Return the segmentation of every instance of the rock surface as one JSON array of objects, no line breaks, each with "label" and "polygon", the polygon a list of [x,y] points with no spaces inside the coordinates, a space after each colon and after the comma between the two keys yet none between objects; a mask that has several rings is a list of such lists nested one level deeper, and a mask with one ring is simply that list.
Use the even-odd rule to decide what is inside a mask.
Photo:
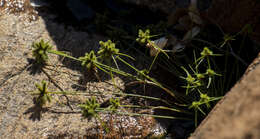
[{"label": "rock surface", "polygon": [[[29,93],[35,90],[35,83],[40,83],[43,79],[48,82],[50,91],[59,91],[63,90],[70,91],[74,91],[81,90],[83,85],[88,88],[84,92],[106,92],[108,95],[97,98],[100,103],[104,102],[112,96],[108,94],[119,89],[112,85],[111,80],[104,77],[103,83],[95,80],[91,80],[90,76],[82,77],[84,72],[79,67],[80,64],[75,64],[76,61],[62,60],[57,56],[51,54],[49,63],[56,66],[47,67],[51,70],[45,69],[46,72],[37,72],[31,64],[32,52],[32,43],[41,39],[47,41],[54,46],[54,49],[59,50],[69,51],[73,56],[78,57],[91,50],[98,50],[98,41],[106,39],[98,35],[90,35],[86,32],[77,31],[72,27],[54,22],[55,15],[41,13],[40,17],[35,16],[33,9],[21,8],[17,10],[13,10],[11,4],[17,2],[16,0],[6,0],[4,6],[0,8],[0,138],[71,138],[92,137],[96,138],[104,135],[100,130],[100,126],[93,117],[89,120],[82,117],[78,104],[85,102],[85,99],[90,97],[89,94],[78,96],[68,96],[72,110],[67,105],[67,101],[64,96],[56,95],[52,95],[53,101],[42,109],[34,105],[34,97]],[[157,128],[154,129],[150,127],[159,127],[153,118],[145,117],[114,116],[109,114],[101,114],[100,118],[109,123],[109,127],[113,131],[105,136],[112,138],[116,136],[124,138],[129,138],[133,137],[140,138],[144,137],[151,133],[161,134],[166,130]],[[119,88],[124,89],[124,80],[115,76],[115,81]],[[27,1],[21,1],[22,6]],[[122,112],[126,112],[124,109]]]},{"label": "rock surface", "polygon": [[[59,86],[58,88],[48,77],[45,73],[33,73],[30,67],[31,49],[32,42],[42,39],[49,41],[56,49],[70,51],[74,57],[82,56],[86,51],[98,49],[98,41],[106,39],[98,35],[90,35],[85,32],[76,31],[73,27],[67,26],[53,22],[55,16],[43,14],[38,20],[33,9],[26,10],[19,6],[20,3],[28,7],[28,0],[23,1],[17,0],[6,0],[5,6],[2,5],[4,0],[0,0],[0,138],[24,138],[29,136],[32,138],[75,138],[94,134],[99,130],[94,120],[83,119],[77,106],[78,102],[83,102],[89,96],[73,97],[69,97],[73,111],[66,105],[66,100],[63,96],[53,95],[54,99],[59,99],[60,101],[54,101],[48,105],[46,109],[40,110],[37,116],[37,108],[33,103],[33,96],[28,93],[36,89],[34,85],[44,79],[48,81],[50,90],[59,91],[59,87],[65,90],[76,91],[81,84],[77,82],[81,77],[82,71],[78,70],[77,65],[70,61],[63,62],[58,56],[51,56],[51,63],[66,66],[59,67],[59,71],[55,71],[55,67],[47,71]],[[191,138],[197,139],[219,137],[228,137],[233,138],[237,137],[254,138],[259,138],[259,112],[257,112],[257,106],[259,106],[259,80],[260,68],[257,61],[255,65],[250,67],[249,70],[256,69],[251,72],[235,87],[217,107],[215,113],[214,110],[208,119],[214,118],[208,123],[204,121]],[[127,138],[135,137],[141,138],[149,134],[155,124],[155,120],[149,117],[143,118],[132,118],[125,116],[112,117],[113,122],[124,126],[120,134],[118,128],[109,136],[118,135]],[[134,1],[128,0],[130,2],[148,6],[155,10],[160,9],[167,13],[171,12],[176,3],[172,1],[166,0],[159,1],[147,0]],[[88,82],[89,91],[103,91],[112,92],[116,90],[113,85],[109,84],[110,80],[106,80],[106,82]],[[119,87],[124,88],[124,79],[116,78]],[[109,115],[104,114],[102,117],[106,122],[112,119]],[[231,19],[229,23],[235,24]],[[100,102],[105,101],[100,98]],[[224,123],[229,123],[226,127]],[[9,2],[9,8],[6,6]],[[230,31],[236,31],[238,28]],[[23,12],[18,14],[15,12]],[[221,105],[229,105],[227,107]],[[219,109],[223,106],[223,110]]]},{"label": "rock surface", "polygon": [[196,130],[189,139],[250,139],[260,139],[260,114],[259,110],[260,102],[260,52],[259,55],[251,65],[244,76],[227,94],[215,107],[212,111]]}]

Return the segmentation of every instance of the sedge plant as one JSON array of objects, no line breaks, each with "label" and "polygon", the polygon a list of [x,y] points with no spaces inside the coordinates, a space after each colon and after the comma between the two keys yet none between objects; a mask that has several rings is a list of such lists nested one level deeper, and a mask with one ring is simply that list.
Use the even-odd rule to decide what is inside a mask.
[{"label": "sedge plant", "polygon": [[[186,86],[181,86],[186,89],[186,93],[187,97],[191,97],[192,101],[189,107],[189,109],[193,109],[195,117],[194,116],[195,126],[196,128],[198,124],[198,113],[199,111],[202,115],[206,116],[206,112],[204,112],[203,108],[205,109],[206,107],[206,111],[209,111],[211,107],[210,103],[211,101],[215,101],[221,99],[221,97],[219,97],[209,96],[210,92],[209,91],[212,84],[212,80],[214,80],[216,76],[221,76],[221,74],[219,74],[214,71],[210,61],[211,58],[217,56],[222,56],[219,54],[214,54],[208,47],[204,47],[200,54],[200,58],[196,58],[195,54],[194,52],[194,57],[195,61],[193,67],[190,65],[188,66],[191,72],[187,69],[183,67],[180,67],[185,71],[186,77],[182,76],[179,77],[184,80],[186,82]],[[202,72],[201,73],[202,69],[206,70]]]},{"label": "sedge plant", "polygon": [[48,53],[52,48],[52,47],[48,42],[44,42],[44,40],[39,41],[41,42],[34,42],[32,46],[33,48],[33,52],[32,50],[33,56],[34,58],[35,56],[35,60],[37,64],[46,64],[47,60],[48,62],[49,56],[48,58]]},{"label": "sedge plant", "polygon": [[49,95],[52,93],[47,90],[47,87],[48,89],[46,81],[43,80],[41,83],[41,85],[39,84],[34,85],[38,88],[37,89],[38,93],[36,94],[39,94],[37,98],[36,99],[36,104],[40,106],[41,107],[42,107],[48,103],[49,102],[50,104],[52,97]]},{"label": "sedge plant", "polygon": [[[165,92],[183,104],[178,106],[186,106],[187,109],[180,109],[180,107],[175,107],[176,103],[152,97],[133,94],[126,94],[122,92],[114,92],[113,95],[122,97],[129,96],[140,98],[144,98],[163,102],[167,106],[151,106],[145,107],[130,105],[120,105],[120,99],[117,98],[109,100],[110,104],[107,108],[101,108],[95,97],[86,100],[85,104],[79,104],[83,117],[94,117],[99,119],[98,112],[122,115],[141,116],[150,116],[159,118],[178,119],[188,119],[190,118],[182,117],[166,116],[146,114],[130,113],[125,113],[117,110],[121,108],[135,108],[133,107],[156,109],[164,109],[191,115],[191,110],[194,114],[195,127],[198,125],[198,115],[202,114],[205,116],[212,106],[210,102],[218,100],[222,97],[210,96],[208,91],[212,84],[212,80],[221,75],[215,71],[210,59],[216,56],[221,56],[220,54],[216,54],[207,47],[202,50],[199,59],[195,56],[194,65],[186,65],[187,68],[180,66],[180,68],[184,71],[186,76],[179,77],[184,80],[185,84],[183,87],[186,91],[185,96],[171,88],[167,87],[149,75],[151,68],[156,61],[156,58],[159,57],[159,53],[163,53],[168,58],[170,58],[168,54],[157,46],[151,39],[157,35],[151,35],[149,30],[139,30],[137,39],[136,40],[139,44],[144,45],[149,43],[153,47],[159,51],[154,58],[152,63],[149,69],[138,69],[121,57],[125,57],[134,60],[134,58],[126,54],[120,53],[120,49],[116,48],[116,44],[109,40],[105,42],[101,41],[99,42],[100,46],[99,50],[95,53],[93,50],[81,57],[77,58],[60,51],[51,50],[52,46],[42,40],[39,44],[34,46],[33,55],[38,63],[46,63],[48,59],[48,53],[54,54],[72,59],[81,63],[82,66],[88,71],[94,71],[96,72],[101,71],[106,73],[111,76],[112,80],[114,74],[127,77],[142,82],[159,87]],[[39,93],[39,98],[49,98],[45,100],[50,100],[49,94],[86,95],[86,93],[70,92],[62,91],[64,92],[59,92]],[[120,69],[118,63],[119,61],[135,71],[137,74],[131,74]],[[190,99],[182,99],[183,96]],[[113,62],[116,67],[113,66],[112,61]],[[227,42],[233,39],[229,39]],[[204,72],[200,71],[204,70]]]},{"label": "sedge plant", "polygon": [[[120,57],[120,56],[124,56],[133,60],[135,59],[130,56],[122,53],[119,53],[119,49],[116,48],[114,43],[110,40],[106,42],[100,41],[100,46],[101,46],[98,52],[96,54],[94,51],[88,52],[90,53],[85,53],[85,56],[77,58],[71,56],[63,52],[50,49],[49,48],[46,52],[46,56],[48,56],[47,54],[49,53],[54,54],[73,59],[73,60],[81,62],[81,65],[89,71],[93,70],[95,71],[99,70],[104,72],[110,75],[113,74],[117,74],[141,81],[144,81],[152,85],[158,86],[173,96],[175,96],[175,94],[170,90],[169,90],[154,79],[149,76],[147,70],[139,70],[134,67]],[[117,68],[112,67],[112,65],[106,65],[103,61],[107,60],[108,59],[113,59],[116,65],[116,60],[118,60],[125,64],[136,71],[138,75],[134,75],[126,72],[120,70],[117,65]],[[155,100],[159,100],[165,103],[169,104],[166,100],[162,100],[158,98],[155,98],[146,96],[130,94],[126,95],[122,92],[118,93],[115,94],[117,95],[126,96],[130,96],[144,98]],[[81,105],[80,106],[84,114],[82,115],[92,115],[93,117],[93,113],[89,113],[88,110],[83,110],[83,108],[88,108],[86,105],[94,103],[93,99],[86,101],[85,105],[86,106]],[[115,111],[115,109],[119,107],[118,102],[119,101],[111,100],[111,104],[114,104],[110,107],[110,111],[116,112]],[[47,94],[56,94],[69,95],[71,94],[76,95],[80,95],[77,93],[55,92],[50,92]],[[182,110],[175,109],[171,105],[168,109],[173,111],[182,112]],[[142,116],[142,115],[131,113],[116,113],[119,114],[134,115],[138,116]],[[155,115],[151,115],[151,116],[156,117],[163,118],[164,116]],[[167,118],[178,119],[178,117],[174,117],[168,116],[169,117],[164,117]],[[41,41],[41,43],[47,44],[49,45],[50,44],[43,42],[45,41]],[[160,110],[160,107],[155,108]],[[102,109],[100,109],[96,111],[100,111]]]}]

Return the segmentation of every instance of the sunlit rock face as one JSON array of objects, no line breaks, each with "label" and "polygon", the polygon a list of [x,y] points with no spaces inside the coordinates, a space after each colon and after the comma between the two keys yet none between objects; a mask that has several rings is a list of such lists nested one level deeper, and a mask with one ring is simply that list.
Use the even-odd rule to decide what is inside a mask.
[{"label": "sunlit rock face", "polygon": [[[1,7],[0,8],[0,85],[0,134],[1,138],[60,138],[80,138],[88,135],[93,138],[94,134],[103,135],[103,131],[99,131],[100,123],[99,126],[93,117],[92,121],[84,118],[79,114],[63,114],[59,115],[51,113],[42,113],[36,110],[32,110],[34,106],[33,99],[30,93],[26,91],[35,89],[33,85],[47,77],[42,74],[32,74],[29,70],[25,69],[31,57],[31,44],[41,39],[50,42],[55,50],[66,50],[71,53],[78,54],[93,50],[99,50],[98,41],[108,39],[97,34],[91,35],[89,33],[76,29],[72,26],[68,27],[65,25],[54,20],[55,16],[43,10],[38,10],[39,13],[38,20],[32,21],[27,20],[30,15],[26,13],[35,11],[28,0],[0,0]],[[110,118],[108,113],[100,116],[112,126],[118,138],[145,138],[142,136],[164,134],[167,129],[159,125],[156,120],[150,117],[139,117],[139,118],[124,116],[114,116]],[[62,84],[61,88],[65,90],[74,90],[73,84],[77,84],[79,79],[72,80],[75,82],[69,81],[73,78],[61,75],[63,77],[57,77],[57,81]],[[112,81],[108,87],[105,82],[93,82],[93,85],[88,84],[88,90],[95,89],[106,92],[113,88]],[[55,63],[59,65],[65,65],[58,57],[53,55],[50,59],[56,61],[50,63]],[[79,95],[70,99],[72,103],[76,102],[81,103]],[[65,70],[71,71],[78,74],[78,71],[71,69],[67,66],[63,66]],[[22,74],[9,78],[11,74],[19,73],[22,69]],[[60,107],[62,111],[68,111],[70,107]],[[114,80],[124,86],[123,80]],[[34,3],[40,6],[48,6],[40,3]],[[50,90],[56,89],[49,84]],[[51,104],[54,109],[57,107]],[[83,103],[85,98],[81,98]],[[76,103],[73,107],[78,107]],[[67,84],[59,82],[62,81]],[[59,102],[63,101],[61,98]],[[108,95],[108,98],[112,95]]]},{"label": "sunlit rock face", "polygon": [[28,0],[0,0],[0,8],[8,12],[16,12],[25,11],[29,6],[30,8],[30,1]]},{"label": "sunlit rock face", "polygon": [[30,0],[0,0],[0,15],[8,14],[12,14],[27,13],[27,19],[32,20],[36,20],[37,18],[37,13],[38,15],[37,11],[34,10],[30,3]]}]

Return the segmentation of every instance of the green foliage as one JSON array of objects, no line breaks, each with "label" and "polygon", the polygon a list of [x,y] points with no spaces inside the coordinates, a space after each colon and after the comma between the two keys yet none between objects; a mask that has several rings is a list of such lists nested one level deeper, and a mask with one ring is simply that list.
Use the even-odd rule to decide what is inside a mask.
[{"label": "green foliage", "polygon": [[138,35],[138,39],[137,37],[136,41],[143,45],[146,45],[149,41],[150,43],[150,40],[152,36],[150,34],[150,30],[148,29],[144,31],[140,29],[139,28]]},{"label": "green foliage", "polygon": [[[147,45],[148,44],[161,52],[163,52],[169,62],[167,65],[171,66],[172,63],[176,63],[176,67],[172,66],[171,68],[178,72],[175,76],[179,76],[184,82],[183,88],[185,88],[186,93],[180,93],[151,77],[152,73],[150,73],[153,65],[159,63],[156,60],[166,59],[158,53],[157,54],[152,61],[149,70],[145,69],[138,69],[120,57],[124,56],[133,60],[133,58],[125,54],[119,53],[119,49],[117,49],[115,44],[110,40],[105,42],[101,41],[99,42],[100,46],[97,56],[93,50],[81,57],[77,58],[73,57],[61,52],[52,50],[50,45],[42,40],[38,43],[33,43],[33,55],[38,63],[45,63],[48,59],[47,52],[55,54],[81,62],[81,65],[89,71],[98,69],[110,75],[113,81],[114,74],[116,74],[133,79],[139,83],[153,85],[160,88],[174,98],[178,103],[172,102],[158,98],[133,94],[115,93],[114,96],[118,97],[119,95],[126,96],[130,96],[139,98],[150,99],[156,101],[161,101],[170,107],[158,107],[150,106],[148,108],[174,110],[175,112],[190,113],[194,114],[195,127],[198,125],[198,119],[202,119],[210,110],[213,103],[212,102],[220,99],[219,94],[213,96],[211,92],[218,91],[215,82],[214,82],[216,78],[220,78],[221,74],[220,70],[215,65],[214,61],[215,56],[221,56],[221,54],[214,54],[212,47],[204,47],[201,51],[201,47],[196,51],[194,50],[194,59],[190,60],[187,55],[185,58],[189,59],[182,63],[175,62],[179,59],[172,59],[165,53],[171,51],[165,51],[159,48],[151,39],[153,37],[149,29],[143,30],[139,29],[136,41],[143,45]],[[103,112],[115,114],[123,114],[117,109],[125,107],[120,104],[119,98],[109,100],[110,104],[107,108],[101,108],[95,97],[91,97],[93,98],[87,99],[85,103],[79,105],[82,111],[82,115],[85,117],[91,117],[100,118],[97,112]],[[50,92],[47,91],[47,84],[43,81],[41,86],[37,84],[37,87],[40,95],[37,99],[38,104],[42,106],[51,100]],[[220,49],[231,41],[235,40],[235,36],[225,34],[223,43],[218,46]],[[128,73],[119,69],[117,62],[119,61],[135,71],[135,73]],[[156,115],[145,115],[160,118],[177,119],[177,117]],[[105,63],[106,60],[111,60],[112,57],[115,65]],[[131,115],[142,116],[142,114],[132,113],[126,113],[126,115]],[[246,26],[243,30],[245,32],[247,29],[250,34],[250,26]],[[186,106],[185,110],[175,106]],[[106,19],[104,17],[100,17],[100,22]],[[201,55],[197,58],[195,54]],[[137,106],[127,106],[130,107],[135,107]],[[115,82],[112,83],[116,86]],[[141,106],[137,107],[141,108]]]},{"label": "green foliage", "polygon": [[105,42],[101,41],[99,43],[101,47],[100,48],[98,52],[97,51],[98,56],[99,54],[102,60],[111,59],[112,56],[119,53],[119,49],[115,48],[115,43],[114,43],[110,40],[109,40]]},{"label": "green foliage", "polygon": [[[190,89],[192,90],[201,86],[202,85],[201,80],[203,76],[204,78],[204,75],[202,74],[195,74],[198,75],[194,77],[188,72],[188,70],[183,67],[181,67],[186,73],[186,77],[180,76],[180,78],[184,79],[187,83],[187,85],[182,87],[186,88],[186,94],[187,96],[190,91]],[[195,77],[196,77],[198,78],[196,79]]]},{"label": "green foliage", "polygon": [[36,98],[36,103],[40,106],[42,107],[43,106],[48,102],[51,102],[52,97],[50,96],[48,91],[47,90],[47,84],[43,79],[42,84],[43,85],[36,84],[36,86],[38,90],[39,94],[38,98]]},{"label": "green foliage", "polygon": [[83,57],[79,57],[80,62],[81,60],[81,65],[87,69],[88,71],[95,70],[96,70],[96,64],[97,58],[94,51],[93,50],[89,53],[85,53],[85,56]]},{"label": "green foliage", "polygon": [[155,42],[151,40],[152,37],[159,36],[157,35],[150,35],[150,31],[151,30],[147,29],[144,31],[140,29],[139,28],[138,37],[136,40],[140,45],[145,45],[146,47],[152,49],[150,50],[154,50],[159,51],[154,55],[155,54],[151,54],[155,56],[155,57],[151,65],[151,67],[152,67],[160,52],[161,52],[168,58],[169,58],[168,54],[158,46]]},{"label": "green foliage", "polygon": [[209,70],[208,68],[205,74],[205,75],[212,76],[220,76],[222,75],[218,74],[213,70],[209,68]]},{"label": "green foliage", "polygon": [[[114,43],[110,40],[106,41],[107,42],[100,41],[100,48],[98,52],[97,51],[98,57],[93,50],[88,53],[85,53],[85,56],[77,58],[68,55],[62,52],[50,50],[51,46],[50,46],[42,40],[41,42],[35,43],[38,49],[36,50],[41,50],[40,53],[39,61],[44,61],[41,55],[45,54],[45,59],[48,59],[47,52],[51,53],[76,60],[81,62],[81,65],[89,71],[99,69],[110,75],[113,80],[113,73],[114,73],[129,77],[132,77],[137,80],[146,83],[156,86],[164,90],[165,92],[178,99],[176,96],[176,92],[171,90],[155,80],[155,79],[149,76],[149,70],[143,69],[144,70],[139,70],[118,56],[125,56],[129,58],[134,59],[126,54],[119,53],[119,49],[116,48]],[[216,76],[220,76],[220,74],[217,74],[212,68],[210,64],[210,57],[215,56],[219,56],[219,54],[214,54],[209,48],[205,47],[201,53],[200,52],[201,56],[197,59],[195,57],[195,68],[189,65],[192,72],[190,72],[182,66],[181,68],[185,71],[186,77],[180,76],[186,83],[186,85],[182,87],[186,88],[186,97],[195,96],[199,94],[199,97],[194,97],[190,105],[188,105],[188,108],[193,109],[195,113],[195,123],[197,126],[198,111],[205,115],[207,114],[203,111],[204,105],[208,110],[210,107],[210,101],[217,100],[213,97],[210,97],[206,94],[199,93],[208,89],[211,84],[211,80]],[[118,108],[121,106],[118,98],[114,99],[110,99],[110,106],[107,108],[101,108],[95,97],[90,98],[92,99],[87,99],[85,103],[79,105],[82,111],[82,115],[85,117],[94,117],[98,118],[98,112],[104,112],[107,110],[112,113],[118,114]],[[47,92],[47,84],[43,81],[42,86],[36,85],[40,93],[39,97],[37,98],[38,104],[42,106],[51,100],[50,92]],[[145,31],[139,30],[139,34],[136,40],[142,44],[149,43],[154,45],[151,40],[150,30]],[[130,74],[123,71],[119,70],[116,59],[118,60],[136,71],[136,75]],[[207,61],[207,68],[206,72],[199,72],[199,67],[203,61]],[[102,62],[112,58],[118,69],[113,68],[112,65],[106,65]],[[152,115],[150,116],[174,119],[177,117],[162,116]],[[150,70],[155,61],[158,55],[154,59],[151,65]],[[208,80],[208,86],[204,82]],[[152,98],[143,96],[143,98]],[[34,50],[33,53],[39,52]],[[139,114],[130,114],[133,115],[141,115]],[[168,102],[164,100],[163,102],[166,102],[168,105]],[[141,97],[136,95],[135,95],[135,97]],[[101,62],[97,61],[101,59]],[[161,106],[156,108],[162,108]],[[101,123],[103,121],[100,119]],[[42,48],[43,50],[39,49]],[[168,56],[167,54],[164,55]],[[113,56],[118,55],[115,57]]]},{"label": "green foliage", "polygon": [[41,42],[34,42],[32,46],[33,48],[32,54],[33,52],[33,57],[35,57],[36,62],[39,64],[44,64],[46,63],[48,59],[48,54],[47,56],[48,50],[49,52],[52,48],[52,47],[48,42],[44,42],[44,40],[39,41]]},{"label": "green foliage", "polygon": [[99,108],[100,108],[100,106],[98,102],[97,102],[95,97],[90,98],[92,99],[87,99],[85,103],[86,104],[80,104],[79,107],[80,107],[82,111],[82,115],[86,118],[94,117],[98,115],[96,114],[98,114],[96,110]]},{"label": "green foliage", "polygon": [[194,121],[195,119],[195,127],[197,127],[198,123],[198,111],[200,111],[205,117],[206,115],[206,114],[202,109],[203,106],[206,105],[206,108],[209,109],[211,108],[210,103],[211,101],[215,101],[221,99],[221,97],[210,97],[206,94],[200,93],[200,97],[199,101],[193,101],[191,105],[190,104],[189,109],[193,109],[195,113],[194,117],[195,115]]},{"label": "green foliage", "polygon": [[112,98],[108,101],[110,102],[110,106],[109,107],[110,111],[112,111],[114,113],[117,111],[120,106],[120,102],[119,98],[114,99]]},{"label": "green foliage", "polygon": [[221,48],[227,44],[229,42],[235,40],[234,37],[236,37],[228,34],[225,34],[223,38],[224,39],[224,43],[221,43],[223,44],[219,47]]},{"label": "green foliage", "polygon": [[203,52],[202,50],[201,55],[203,58],[209,56],[213,56],[213,52],[207,47],[204,47]]},{"label": "green foliage", "polygon": [[202,104],[206,104],[207,108],[210,108],[210,104],[209,103],[211,99],[207,94],[205,94],[201,93],[200,96],[200,101]]},{"label": "green foliage", "polygon": [[[214,56],[221,56],[221,54],[214,54],[208,47],[204,47],[202,52],[200,53],[201,55],[202,56],[198,58],[195,62],[197,65],[198,67],[200,63],[206,58],[206,60],[210,60],[207,58]],[[210,64],[209,61],[208,64]]]},{"label": "green foliage", "polygon": [[205,75],[200,73],[195,73],[197,79],[201,81],[202,80],[205,78]]},{"label": "green foliage", "polygon": [[146,78],[148,75],[149,71],[145,69],[144,70],[140,70],[137,74],[137,76],[140,80],[144,81],[148,78]]},{"label": "green foliage", "polygon": [[[211,67],[210,57],[216,56],[220,56],[220,54],[215,54],[207,47],[203,47],[205,48],[201,51],[201,55],[197,60],[195,56],[195,60],[194,64],[195,70],[189,65],[189,66],[193,73],[189,73],[189,71],[183,67],[181,67],[185,72],[186,73],[186,77],[181,76],[180,78],[185,80],[185,81],[187,85],[182,87],[186,88],[186,95],[189,95],[190,92],[194,92],[192,96],[194,96],[193,100],[189,107],[189,109],[193,109],[195,113],[195,126],[197,126],[198,120],[198,111],[202,113],[204,115],[206,115],[202,108],[205,105],[208,110],[210,107],[210,103],[208,102],[216,100],[215,97],[210,97],[206,94],[200,93],[203,91],[208,91],[212,81],[214,78],[214,76],[221,76],[221,75],[216,73]],[[202,66],[202,65],[203,60],[207,62],[206,67],[206,72],[199,72],[200,66]],[[206,81],[209,83],[204,83]],[[198,96],[199,94],[199,97],[195,97]]]}]

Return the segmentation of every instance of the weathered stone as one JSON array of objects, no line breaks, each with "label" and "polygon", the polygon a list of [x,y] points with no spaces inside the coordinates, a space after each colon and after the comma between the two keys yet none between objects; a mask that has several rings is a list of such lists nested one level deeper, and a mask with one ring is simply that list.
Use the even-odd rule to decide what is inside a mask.
[{"label": "weathered stone", "polygon": [[[96,122],[95,117],[89,120],[82,117],[78,104],[84,103],[86,99],[90,97],[91,92],[105,92],[106,94],[99,95],[98,102],[102,103],[107,101],[112,97],[111,93],[117,90],[110,79],[104,78],[102,82],[95,81],[87,82],[90,77],[80,69],[80,63],[72,62],[68,60],[64,61],[55,55],[49,55],[49,63],[56,67],[47,67],[51,70],[45,69],[47,74],[43,72],[34,72],[30,61],[32,57],[32,43],[41,39],[47,41],[54,46],[54,50],[65,50],[70,52],[73,56],[78,57],[91,50],[97,51],[99,47],[98,41],[107,39],[99,35],[90,35],[86,32],[75,30],[73,27],[60,24],[54,21],[55,15],[43,13],[41,13],[42,17],[39,17],[32,21],[31,18],[30,10],[25,9],[21,11],[12,10],[10,5],[4,5],[0,10],[0,138],[81,138],[91,136],[99,137],[104,136],[112,138],[115,136],[128,138],[132,137],[141,138],[146,136],[151,133],[159,134],[166,132],[161,130],[158,132],[156,127],[159,126],[154,119],[149,117],[139,117],[119,116],[108,114],[100,114],[100,118],[104,121],[110,124],[109,127],[112,132],[105,135],[104,131],[100,131],[100,123]],[[33,97],[30,93],[35,90],[35,83],[39,83],[45,79],[49,85],[49,91],[61,91],[59,88],[66,91],[76,91],[85,88],[83,95],[75,96],[68,96],[72,110],[67,105],[65,97],[58,95],[52,95],[53,99],[51,103],[48,104],[41,109],[34,104]],[[115,76],[114,80],[119,88],[124,89],[124,80]],[[52,79],[48,78],[49,74]],[[150,128],[156,126],[155,129]],[[51,82],[56,82],[56,85]]]}]

